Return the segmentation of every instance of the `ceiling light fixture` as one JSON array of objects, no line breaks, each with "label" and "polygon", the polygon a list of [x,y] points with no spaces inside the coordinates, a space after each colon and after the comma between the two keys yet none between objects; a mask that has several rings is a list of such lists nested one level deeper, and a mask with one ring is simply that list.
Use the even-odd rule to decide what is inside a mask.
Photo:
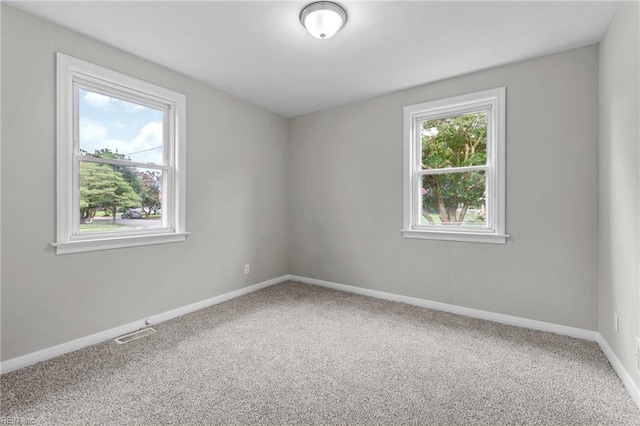
[{"label": "ceiling light fixture", "polygon": [[345,9],[337,3],[326,1],[318,1],[308,5],[301,11],[300,20],[302,24],[312,36],[318,39],[327,39],[331,37],[343,27],[347,20],[347,14]]}]

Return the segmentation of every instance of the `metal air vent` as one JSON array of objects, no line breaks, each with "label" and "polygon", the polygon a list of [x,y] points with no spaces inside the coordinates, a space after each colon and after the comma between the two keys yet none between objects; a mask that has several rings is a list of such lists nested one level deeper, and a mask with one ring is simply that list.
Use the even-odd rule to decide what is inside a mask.
[{"label": "metal air vent", "polygon": [[114,340],[120,344],[124,344],[143,337],[156,333],[155,329],[150,327],[146,327],[148,328],[141,329],[132,333],[127,334],[119,337]]}]

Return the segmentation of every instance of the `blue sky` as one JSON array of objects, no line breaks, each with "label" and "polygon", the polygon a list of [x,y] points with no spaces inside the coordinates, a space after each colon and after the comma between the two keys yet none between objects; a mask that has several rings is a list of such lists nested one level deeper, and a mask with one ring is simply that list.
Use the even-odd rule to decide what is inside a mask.
[{"label": "blue sky", "polygon": [[80,149],[93,153],[96,149],[108,148],[130,157],[132,161],[144,163],[162,164],[163,111],[136,104],[83,89],[79,90],[79,137]]}]

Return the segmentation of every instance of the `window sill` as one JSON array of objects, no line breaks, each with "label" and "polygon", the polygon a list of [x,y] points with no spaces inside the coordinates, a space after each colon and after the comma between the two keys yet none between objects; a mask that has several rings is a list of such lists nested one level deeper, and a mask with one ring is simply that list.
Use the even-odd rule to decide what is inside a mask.
[{"label": "window sill", "polygon": [[131,247],[161,244],[185,241],[190,232],[179,232],[173,233],[142,235],[108,238],[74,241],[55,243],[50,244],[56,248],[57,255],[94,251]]},{"label": "window sill", "polygon": [[404,238],[415,239],[422,239],[465,242],[485,243],[500,244],[505,244],[509,235],[505,234],[492,234],[484,233],[462,232],[427,231],[408,229],[403,229],[401,232]]}]

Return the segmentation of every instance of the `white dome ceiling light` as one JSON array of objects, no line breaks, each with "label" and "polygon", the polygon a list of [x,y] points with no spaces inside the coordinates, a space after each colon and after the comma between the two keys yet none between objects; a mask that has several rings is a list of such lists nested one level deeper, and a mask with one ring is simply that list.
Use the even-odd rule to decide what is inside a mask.
[{"label": "white dome ceiling light", "polygon": [[307,5],[302,11],[300,15],[300,20],[302,24],[312,36],[318,39],[327,39],[331,37],[343,27],[347,20],[347,14],[345,9],[337,3],[326,1],[319,1]]}]

